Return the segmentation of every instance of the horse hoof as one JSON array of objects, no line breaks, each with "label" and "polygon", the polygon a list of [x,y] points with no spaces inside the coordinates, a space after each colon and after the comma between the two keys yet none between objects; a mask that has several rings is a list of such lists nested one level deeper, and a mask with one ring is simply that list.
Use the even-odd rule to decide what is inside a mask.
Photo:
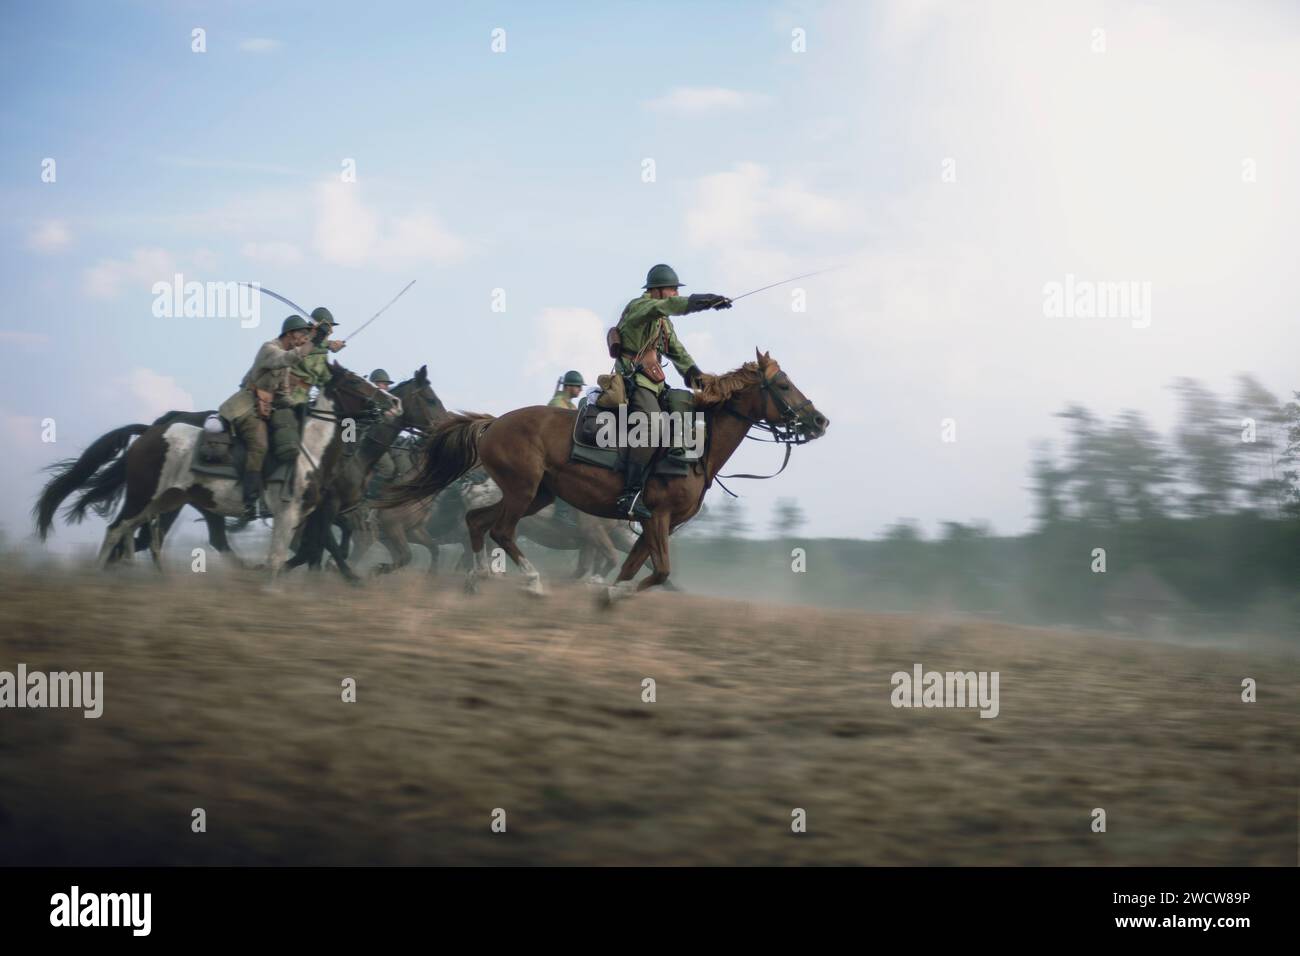
[{"label": "horse hoof", "polygon": [[523,591],[528,594],[539,597],[544,596],[546,592],[543,587],[539,576],[528,579],[523,587]]},{"label": "horse hoof", "polygon": [[477,594],[479,591],[479,583],[477,575],[472,572],[465,579],[464,590],[466,594]]}]

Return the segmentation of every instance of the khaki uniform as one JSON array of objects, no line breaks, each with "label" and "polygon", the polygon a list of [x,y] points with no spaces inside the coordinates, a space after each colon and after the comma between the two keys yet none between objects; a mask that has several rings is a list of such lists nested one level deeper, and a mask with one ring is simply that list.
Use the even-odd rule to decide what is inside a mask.
[{"label": "khaki uniform", "polygon": [[[647,293],[628,303],[621,316],[617,326],[621,337],[623,353],[617,361],[616,370],[625,376],[632,371],[635,356],[642,353],[646,359],[654,359],[657,354],[667,358],[682,376],[696,364],[676,335],[670,316],[686,314],[689,298],[682,296],[653,298]],[[664,384],[655,382],[638,372],[634,383],[640,388],[649,389],[656,396],[663,390]]]},{"label": "khaki uniform", "polygon": [[[667,358],[682,376],[696,364],[676,335],[670,316],[686,314],[688,297],[680,296],[653,298],[647,293],[627,304],[618,323],[623,353],[616,362],[616,372],[628,375],[636,364],[635,357],[639,354],[653,362],[660,356]],[[660,412],[659,397],[665,387],[663,382],[656,383],[638,371],[634,378],[635,386],[628,391],[628,412],[637,411],[649,416]],[[654,447],[644,445],[628,448],[628,460],[641,465],[647,465],[656,451]]]},{"label": "khaki uniform", "polygon": [[289,404],[292,387],[290,370],[298,367],[313,347],[311,343],[292,349],[284,349],[277,338],[261,345],[252,366],[241,381],[240,389],[221,404],[218,411],[245,443],[247,449],[246,470],[261,472],[268,446],[267,422],[272,404]]},{"label": "khaki uniform", "polygon": [[548,407],[558,407],[572,410],[576,410],[576,405],[563,389],[556,392],[548,403]]}]

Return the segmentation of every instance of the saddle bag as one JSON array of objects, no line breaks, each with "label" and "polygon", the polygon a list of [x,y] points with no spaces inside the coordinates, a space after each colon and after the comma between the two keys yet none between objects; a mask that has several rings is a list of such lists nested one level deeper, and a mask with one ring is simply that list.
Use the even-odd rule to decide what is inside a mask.
[{"label": "saddle bag", "polygon": [[213,414],[205,420],[199,441],[198,456],[201,462],[216,465],[231,465],[233,460],[232,450],[233,436],[219,417]]},{"label": "saddle bag", "polygon": [[616,372],[611,374],[597,376],[597,382],[600,392],[595,401],[597,406],[608,409],[616,409],[619,405],[626,404],[628,399],[625,378],[620,374]]},{"label": "saddle bag", "polygon": [[607,332],[607,347],[610,358],[618,360],[622,353],[622,344],[621,333],[617,327],[612,327]]}]

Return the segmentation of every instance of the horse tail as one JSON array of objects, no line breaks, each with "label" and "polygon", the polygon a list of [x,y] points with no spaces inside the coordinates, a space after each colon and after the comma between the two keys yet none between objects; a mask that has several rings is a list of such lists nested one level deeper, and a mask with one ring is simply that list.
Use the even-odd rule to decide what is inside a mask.
[{"label": "horse tail", "polygon": [[[60,505],[71,493],[90,484],[91,488],[71,510],[68,520],[80,520],[88,506],[120,494],[125,481],[125,460],[123,454],[131,439],[145,432],[151,426],[138,423],[120,427],[103,435],[86,448],[79,458],[62,460],[46,467],[53,476],[44,487],[32,510],[40,540],[46,539]],[[97,474],[106,463],[115,458],[119,459],[101,475]]]},{"label": "horse tail", "polygon": [[478,444],[483,431],[496,417],[485,413],[463,413],[451,415],[437,427],[425,449],[423,460],[413,476],[393,486],[376,502],[379,508],[392,508],[413,502],[423,501],[437,494],[478,464]]}]

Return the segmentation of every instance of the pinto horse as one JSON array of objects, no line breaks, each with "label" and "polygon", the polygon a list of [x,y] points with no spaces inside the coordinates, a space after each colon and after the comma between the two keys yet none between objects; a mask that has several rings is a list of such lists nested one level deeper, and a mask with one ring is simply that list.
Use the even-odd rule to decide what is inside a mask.
[{"label": "pinto horse", "polygon": [[[516,527],[522,518],[541,510],[558,496],[585,513],[606,518],[619,518],[614,504],[624,485],[620,472],[569,460],[575,412],[559,408],[535,406],[512,411],[498,418],[484,414],[454,415],[432,435],[419,469],[389,492],[379,506],[396,507],[435,495],[477,464],[486,470],[503,492],[500,502],[470,510],[465,517],[475,562],[466,583],[471,592],[489,571],[483,549],[487,532],[524,573],[528,592],[542,594],[540,575],[516,545]],[[698,512],[705,492],[753,426],[765,427],[776,440],[797,444],[822,436],[829,423],[767,353],[756,352],[756,361],[721,376],[704,376],[697,394],[697,406],[705,409],[706,447],[702,460],[692,465],[690,475],[668,479],[652,477],[646,483],[642,498],[652,513],[605,598],[611,602],[632,589],[631,580],[649,558],[654,572],[635,586],[637,591],[665,583],[670,573],[668,535]]]},{"label": "pinto horse", "polygon": [[[109,526],[99,553],[99,566],[104,567],[122,542],[128,542],[127,558],[133,553],[129,541],[136,528],[149,523],[152,529],[151,550],[157,565],[162,543],[162,526],[156,519],[191,503],[206,514],[237,516],[243,512],[242,486],[238,480],[197,473],[191,469],[192,456],[202,428],[179,421],[147,431],[128,448],[125,459],[126,471],[125,501],[117,519]],[[331,378],[320,390],[314,403],[307,409],[298,456],[292,467],[289,496],[284,498],[282,481],[268,482],[265,496],[274,516],[268,565],[273,583],[287,560],[290,542],[297,527],[316,506],[342,455],[341,421],[359,418],[374,401],[388,398],[382,390],[334,362],[330,365]]]}]

